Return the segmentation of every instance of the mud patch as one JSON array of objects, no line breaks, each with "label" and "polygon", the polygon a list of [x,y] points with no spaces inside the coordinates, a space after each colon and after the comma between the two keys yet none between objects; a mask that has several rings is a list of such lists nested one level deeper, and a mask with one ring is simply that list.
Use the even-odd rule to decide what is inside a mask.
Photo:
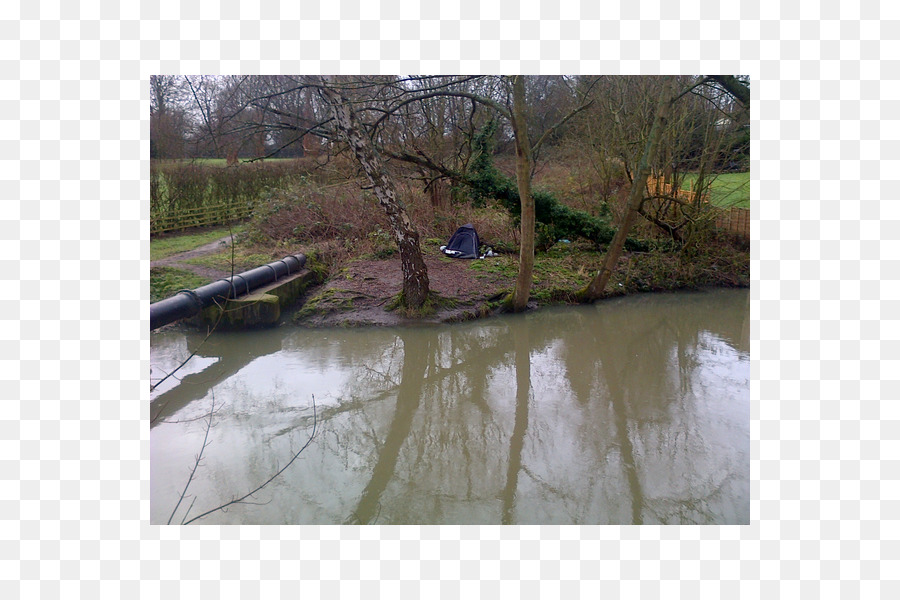
[{"label": "mud patch", "polygon": [[400,310],[389,310],[393,301],[402,290],[402,272],[399,258],[387,260],[361,260],[351,262],[322,286],[314,290],[294,318],[294,322],[301,326],[316,327],[340,326],[345,327],[397,325],[462,321],[490,314],[497,300],[513,289],[515,278],[504,272],[476,272],[472,267],[475,261],[425,257],[430,289],[433,295],[433,313],[409,319]]}]

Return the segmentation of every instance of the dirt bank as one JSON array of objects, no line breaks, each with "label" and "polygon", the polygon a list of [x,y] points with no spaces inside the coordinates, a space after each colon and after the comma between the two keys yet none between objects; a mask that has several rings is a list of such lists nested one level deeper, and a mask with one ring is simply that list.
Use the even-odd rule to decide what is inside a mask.
[{"label": "dirt bank", "polygon": [[[515,254],[503,254],[481,260],[461,260],[445,257],[436,249],[427,248],[425,254],[432,297],[424,313],[412,318],[393,305],[402,288],[402,272],[399,258],[351,260],[334,269],[323,284],[310,290],[287,315],[287,323],[305,327],[334,327],[380,326],[463,321],[496,313],[501,301],[514,289],[518,266]],[[750,285],[749,251],[731,244],[717,243],[706,247],[703,253],[688,257],[679,252],[626,252],[620,259],[604,296],[713,287],[744,287]],[[529,308],[576,302],[575,293],[587,285],[601,264],[603,255],[588,245],[560,244],[536,256]],[[190,258],[223,252],[231,239],[227,237],[151,263],[151,267],[172,267],[188,270],[210,281],[229,276],[229,272],[184,262]]]},{"label": "dirt bank", "polygon": [[[308,327],[351,326],[379,326],[463,321],[496,313],[501,301],[514,289],[518,266],[516,257],[511,254],[480,260],[460,260],[431,255],[425,258],[433,299],[425,315],[411,318],[392,306],[402,287],[402,276],[399,258],[383,260],[354,260],[335,273],[321,286],[310,291],[291,321],[295,324]],[[715,287],[745,287],[750,285],[749,258],[746,252],[723,247],[693,260],[686,260],[677,253],[625,253],[620,259],[604,297],[611,297],[629,294]],[[536,257],[534,278],[529,309],[550,305],[575,304],[575,293],[586,286],[595,274],[602,255],[561,246]]]},{"label": "dirt bank", "polygon": [[515,277],[501,272],[483,272],[472,269],[472,261],[437,258],[426,258],[430,288],[434,297],[432,308],[423,316],[409,318],[400,310],[388,310],[402,288],[402,273],[399,259],[353,261],[317,289],[313,289],[293,321],[299,325],[310,327],[349,326],[377,326],[443,322],[467,320],[488,314],[496,302],[514,286]]}]

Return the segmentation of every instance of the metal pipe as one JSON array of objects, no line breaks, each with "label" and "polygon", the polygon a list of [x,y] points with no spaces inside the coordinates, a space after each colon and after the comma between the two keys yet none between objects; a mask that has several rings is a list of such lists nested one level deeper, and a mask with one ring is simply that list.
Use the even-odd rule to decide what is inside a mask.
[{"label": "metal pipe", "polygon": [[300,271],[306,263],[306,255],[296,254],[230,277],[221,279],[193,290],[181,290],[173,296],[150,305],[150,325],[151,331],[180,319],[195,315],[203,309],[216,303],[222,304],[229,299],[249,294],[259,288],[274,282],[283,277]]}]

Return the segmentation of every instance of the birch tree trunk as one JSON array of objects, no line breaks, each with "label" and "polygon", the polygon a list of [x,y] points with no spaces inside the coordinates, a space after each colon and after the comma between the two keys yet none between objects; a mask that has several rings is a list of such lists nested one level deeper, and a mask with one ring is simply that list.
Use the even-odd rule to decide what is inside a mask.
[{"label": "birch tree trunk", "polygon": [[321,94],[331,106],[337,129],[348,144],[367,175],[377,199],[388,217],[391,229],[399,248],[403,276],[402,305],[413,309],[421,307],[428,297],[429,291],[429,281],[426,266],[422,256],[418,233],[410,220],[402,203],[398,198],[392,182],[385,171],[381,159],[349,103],[338,91],[328,86],[327,79],[323,78],[326,83],[319,88]]},{"label": "birch tree trunk", "polygon": [[627,209],[620,226],[609,245],[601,269],[587,287],[577,295],[582,302],[591,302],[600,298],[607,285],[618,260],[621,255],[626,238],[639,214],[652,164],[657,157],[660,139],[667,124],[674,98],[671,81],[665,81],[661,90],[654,119],[631,189]]},{"label": "birch tree trunk", "polygon": [[519,266],[516,287],[509,301],[509,307],[516,312],[523,311],[526,307],[533,279],[535,227],[535,206],[531,191],[532,148],[528,140],[526,122],[524,76],[519,75],[513,78],[513,108],[511,118],[514,132],[516,152],[516,175],[521,207]]}]

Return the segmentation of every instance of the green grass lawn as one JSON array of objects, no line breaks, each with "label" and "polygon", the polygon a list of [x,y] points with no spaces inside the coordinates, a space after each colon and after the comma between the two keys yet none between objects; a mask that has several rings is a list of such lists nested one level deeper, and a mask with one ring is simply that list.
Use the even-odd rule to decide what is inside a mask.
[{"label": "green grass lawn", "polygon": [[[254,252],[250,249],[237,247],[234,253],[234,272],[239,273],[266,264],[284,256],[276,257],[274,259],[271,253],[264,253]],[[232,271],[232,252],[229,247],[228,249],[217,253],[190,259],[183,261],[187,264],[202,266],[228,272]]]},{"label": "green grass lawn", "polygon": [[151,303],[167,298],[175,294],[182,289],[193,289],[206,284],[209,280],[187,271],[180,269],[168,267],[151,268],[150,275],[150,299]]},{"label": "green grass lawn", "polygon": [[[726,208],[737,207],[750,209],[750,171],[741,173],[725,173],[717,175],[710,188],[710,202],[714,205]],[[690,184],[697,179],[697,174],[686,174],[682,189],[689,189]]]},{"label": "green grass lawn", "polygon": [[222,227],[207,230],[200,233],[181,235],[168,235],[151,238],[150,247],[151,261],[161,259],[182,252],[188,251],[226,236],[232,231],[235,235],[246,230],[246,225],[240,225],[232,228]]}]

